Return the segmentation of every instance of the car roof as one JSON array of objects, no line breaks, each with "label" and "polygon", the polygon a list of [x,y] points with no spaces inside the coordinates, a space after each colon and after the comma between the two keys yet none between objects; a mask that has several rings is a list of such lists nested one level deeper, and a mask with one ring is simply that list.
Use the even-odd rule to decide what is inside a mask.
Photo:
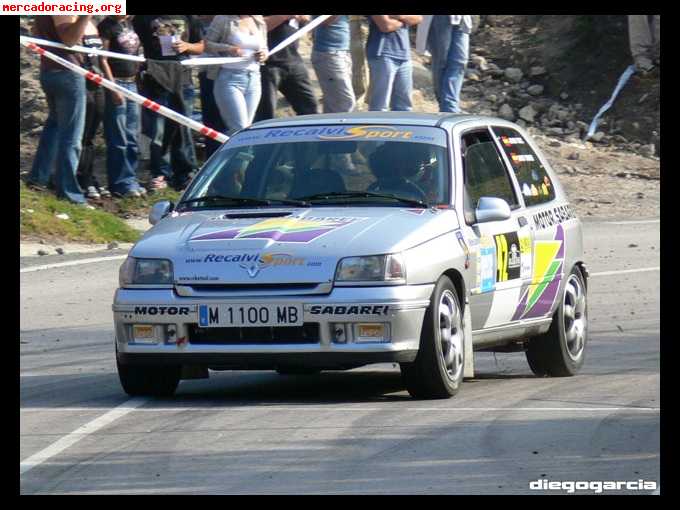
[{"label": "car roof", "polygon": [[268,128],[304,125],[333,124],[395,124],[427,126],[437,126],[446,121],[448,125],[474,121],[484,122],[497,121],[508,123],[501,119],[493,117],[465,114],[408,112],[388,112],[369,111],[361,112],[304,115],[271,119],[257,122],[247,129]]}]

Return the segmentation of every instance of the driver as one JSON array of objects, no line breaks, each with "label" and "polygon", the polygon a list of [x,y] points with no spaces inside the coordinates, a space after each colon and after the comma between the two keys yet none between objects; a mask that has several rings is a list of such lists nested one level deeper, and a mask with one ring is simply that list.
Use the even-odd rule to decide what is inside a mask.
[{"label": "driver", "polygon": [[392,194],[406,198],[410,198],[427,202],[427,193],[416,183],[422,178],[425,164],[429,162],[430,156],[428,147],[419,143],[401,142],[386,142],[375,150],[369,158],[370,168],[377,180],[369,186],[367,191],[381,193]]}]

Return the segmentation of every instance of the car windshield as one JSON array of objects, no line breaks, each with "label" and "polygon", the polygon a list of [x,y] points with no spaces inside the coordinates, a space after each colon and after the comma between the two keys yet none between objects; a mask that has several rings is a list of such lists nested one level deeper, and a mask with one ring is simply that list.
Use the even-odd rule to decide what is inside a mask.
[{"label": "car windshield", "polygon": [[327,205],[429,207],[448,203],[450,185],[445,132],[442,128],[414,126],[339,126],[335,125],[256,129],[237,134],[217,153],[212,157],[194,180],[180,203],[181,209],[201,209],[205,208]]}]

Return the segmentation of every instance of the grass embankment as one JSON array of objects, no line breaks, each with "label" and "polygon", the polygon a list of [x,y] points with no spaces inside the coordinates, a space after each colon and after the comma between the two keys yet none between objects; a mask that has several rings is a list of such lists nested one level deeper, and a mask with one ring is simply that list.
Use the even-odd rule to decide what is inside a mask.
[{"label": "grass embankment", "polygon": [[[86,208],[73,205],[66,201],[57,199],[53,194],[34,191],[28,188],[21,181],[20,186],[20,233],[22,238],[29,238],[90,243],[105,243],[113,241],[128,242],[134,242],[140,237],[140,233],[126,224],[122,219],[111,213],[100,209],[91,210]],[[55,215],[64,213],[68,215],[68,219],[60,219]]]}]

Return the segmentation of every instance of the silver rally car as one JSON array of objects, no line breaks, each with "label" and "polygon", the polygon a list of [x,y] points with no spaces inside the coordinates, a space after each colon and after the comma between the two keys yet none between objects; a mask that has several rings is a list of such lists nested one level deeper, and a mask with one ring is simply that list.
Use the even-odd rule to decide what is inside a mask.
[{"label": "silver rally car", "polygon": [[155,204],[149,218],[153,226],[134,247],[122,267],[113,306],[118,371],[123,388],[131,395],[172,395],[181,379],[207,378],[210,370],[272,369],[284,374],[304,374],[385,362],[399,363],[406,388],[414,398],[445,398],[456,394],[464,377],[474,376],[473,351],[524,351],[532,371],[539,376],[571,376],[582,367],[587,336],[586,267],[583,260],[582,228],[545,156],[521,127],[497,118],[466,115],[370,112],[304,116],[260,122],[236,134],[209,159],[176,205],[167,201]]}]

